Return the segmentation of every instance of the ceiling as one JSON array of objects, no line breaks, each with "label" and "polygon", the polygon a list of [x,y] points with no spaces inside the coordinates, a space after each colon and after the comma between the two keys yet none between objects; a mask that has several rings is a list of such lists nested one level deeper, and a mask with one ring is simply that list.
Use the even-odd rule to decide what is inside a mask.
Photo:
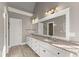
[{"label": "ceiling", "polygon": [[28,12],[33,13],[36,2],[7,2],[7,4],[9,7],[13,7],[20,10]]}]

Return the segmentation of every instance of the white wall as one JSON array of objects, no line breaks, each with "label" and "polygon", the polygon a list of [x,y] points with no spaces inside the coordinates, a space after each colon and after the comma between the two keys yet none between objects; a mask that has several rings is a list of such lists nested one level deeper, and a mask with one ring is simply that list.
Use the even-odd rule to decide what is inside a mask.
[{"label": "white wall", "polygon": [[32,32],[32,23],[31,18],[27,17],[25,17],[22,21],[22,27],[23,31],[22,29],[23,33],[23,41],[27,40],[26,39],[26,36],[30,35]]},{"label": "white wall", "polygon": [[66,8],[69,7],[70,9],[70,32],[73,36],[75,33],[75,36],[74,37],[70,37],[70,40],[73,41],[78,41],[79,43],[79,26],[78,28],[79,22],[79,3],[77,2],[73,3],[60,3],[57,5],[64,7],[62,8]]},{"label": "white wall", "polygon": [[[22,19],[22,42],[25,42],[25,36],[28,35],[28,33],[29,31],[32,32],[29,30],[28,29],[32,29],[32,21],[31,21],[31,17],[25,16],[24,15],[20,15],[20,14],[12,13],[12,12],[9,12],[9,18],[13,17],[12,18]],[[27,30],[26,30],[27,29]]]},{"label": "white wall", "polygon": [[4,20],[3,15],[5,3],[0,3],[0,57],[2,54],[4,43]]},{"label": "white wall", "polygon": [[38,16],[38,18],[41,18],[45,16],[45,11],[57,6],[64,8],[62,9],[66,8],[70,8],[70,31],[72,34],[74,36],[74,34],[76,34],[75,37],[74,37],[70,37],[70,40],[73,41],[78,41],[79,43],[79,25],[78,27],[79,23],[79,2],[72,2],[74,3],[70,2],[59,2],[55,3],[53,2],[49,3],[51,2],[45,2],[47,3],[43,2],[41,4],[41,2],[37,4],[36,6],[37,8],[36,7],[34,13],[35,11],[34,15]]}]

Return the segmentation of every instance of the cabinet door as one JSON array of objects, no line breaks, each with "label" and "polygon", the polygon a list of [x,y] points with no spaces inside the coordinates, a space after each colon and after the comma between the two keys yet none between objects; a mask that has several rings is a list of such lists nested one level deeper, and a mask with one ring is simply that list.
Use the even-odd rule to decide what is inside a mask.
[{"label": "cabinet door", "polygon": [[72,53],[63,49],[56,47],[47,43],[40,41],[38,42],[40,42],[40,46],[44,47],[46,49],[51,53],[49,54],[54,54],[55,56],[62,57],[67,57],[73,55],[74,56],[76,55]]},{"label": "cabinet door", "polygon": [[56,54],[55,52],[56,56],[61,57],[66,57],[73,56],[77,56],[75,54],[65,50],[58,48],[56,48]]},{"label": "cabinet door", "polygon": [[41,47],[40,48],[40,55],[39,53],[40,57],[56,57],[55,54],[52,53],[51,55],[51,52],[46,49],[47,48]]},{"label": "cabinet door", "polygon": [[29,38],[28,36],[26,41],[29,46],[40,56],[43,57],[63,57],[74,56],[76,55],[68,51],[62,49],[49,44],[38,40],[30,37]]},{"label": "cabinet door", "polygon": [[39,45],[39,41],[37,39],[31,38],[32,40],[32,44],[31,48],[38,54],[39,54],[39,49],[40,49]]},{"label": "cabinet door", "polygon": [[29,37],[26,37],[26,44],[30,43],[29,42]]},{"label": "cabinet door", "polygon": [[32,42],[30,36],[29,38],[28,36],[26,41],[27,45],[29,45],[31,48]]}]

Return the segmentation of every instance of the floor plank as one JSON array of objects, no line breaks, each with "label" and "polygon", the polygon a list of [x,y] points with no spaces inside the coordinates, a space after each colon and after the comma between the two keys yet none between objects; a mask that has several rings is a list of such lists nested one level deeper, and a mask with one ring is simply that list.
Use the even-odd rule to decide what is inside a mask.
[{"label": "floor plank", "polygon": [[16,46],[9,49],[9,54],[8,52],[7,57],[40,57],[27,45],[18,45],[20,46]]}]

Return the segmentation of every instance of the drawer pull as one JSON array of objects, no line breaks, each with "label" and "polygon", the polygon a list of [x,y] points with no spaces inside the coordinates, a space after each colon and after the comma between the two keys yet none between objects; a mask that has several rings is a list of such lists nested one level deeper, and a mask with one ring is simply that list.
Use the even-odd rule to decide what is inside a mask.
[{"label": "drawer pull", "polygon": [[43,52],[46,52],[46,50],[43,50]]},{"label": "drawer pull", "polygon": [[59,55],[61,53],[58,52],[57,54]]}]

